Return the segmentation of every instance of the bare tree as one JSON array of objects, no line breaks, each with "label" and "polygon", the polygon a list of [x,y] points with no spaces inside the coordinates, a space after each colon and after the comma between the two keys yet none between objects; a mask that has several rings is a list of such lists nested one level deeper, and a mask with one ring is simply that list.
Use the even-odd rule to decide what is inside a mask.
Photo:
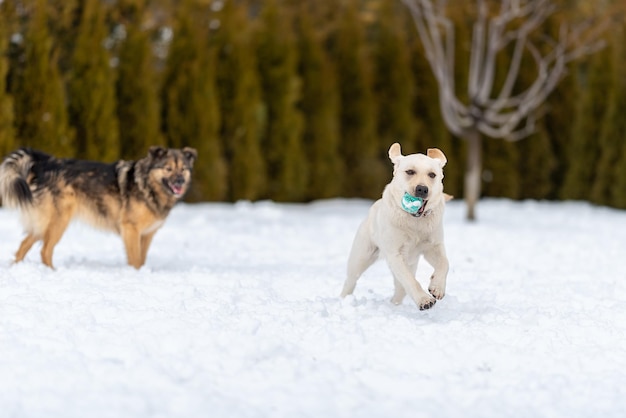
[{"label": "bare tree", "polygon": [[[565,75],[567,63],[582,56],[595,52],[603,46],[599,36],[605,26],[586,21],[574,27],[561,25],[557,40],[540,31],[547,18],[557,10],[552,0],[475,0],[475,19],[472,32],[467,89],[465,104],[460,98],[455,85],[455,36],[454,23],[446,16],[447,0],[402,0],[412,15],[428,61],[439,87],[439,98],[442,116],[449,131],[468,142],[468,149],[464,188],[464,196],[467,206],[467,220],[476,219],[475,207],[481,192],[482,152],[482,135],[516,142],[534,132],[537,110]],[[516,84],[523,58],[528,56],[536,67],[536,79],[521,91]],[[497,56],[511,51],[503,84],[495,91]],[[541,45],[535,44],[541,38]]]}]

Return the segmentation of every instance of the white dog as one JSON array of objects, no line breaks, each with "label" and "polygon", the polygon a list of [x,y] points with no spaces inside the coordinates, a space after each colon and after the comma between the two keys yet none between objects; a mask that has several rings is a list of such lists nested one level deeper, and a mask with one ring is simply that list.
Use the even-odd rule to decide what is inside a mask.
[{"label": "white dog", "polygon": [[[385,258],[394,277],[395,292],[391,302],[400,305],[407,292],[421,310],[427,309],[433,306],[437,300],[444,298],[449,264],[445,253],[442,221],[445,204],[451,197],[443,192],[443,168],[447,161],[443,152],[435,148],[428,149],[427,155],[420,154],[402,155],[400,144],[394,143],[389,150],[389,156],[394,165],[393,179],[385,188],[381,199],[377,200],[370,209],[368,216],[357,231],[348,261],[347,276],[341,295],[343,297],[353,293],[357,281],[364,271],[379,258]],[[421,254],[434,269],[428,289],[427,294],[417,281],[415,276],[419,258]]]}]

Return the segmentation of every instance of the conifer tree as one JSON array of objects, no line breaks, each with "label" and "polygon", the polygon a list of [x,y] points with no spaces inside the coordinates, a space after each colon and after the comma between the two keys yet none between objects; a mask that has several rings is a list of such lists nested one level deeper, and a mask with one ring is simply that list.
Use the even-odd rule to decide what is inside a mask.
[{"label": "conifer tree", "polygon": [[417,124],[412,112],[412,105],[415,98],[415,81],[411,72],[411,62],[406,35],[406,29],[397,8],[403,6],[398,2],[380,2],[378,13],[378,18],[374,26],[373,34],[375,70],[374,83],[374,92],[378,109],[378,125],[377,130],[379,141],[379,153],[382,158],[387,158],[387,150],[392,143],[399,142],[409,152],[427,152],[417,148],[417,140],[416,136]]},{"label": "conifer tree", "polygon": [[125,12],[127,21],[126,30],[126,37],[123,42],[119,54],[119,63],[116,85],[117,116],[120,124],[120,139],[121,157],[127,159],[137,159],[144,155],[151,145],[166,145],[160,130],[159,86],[155,72],[152,51],[148,32],[142,29],[142,11],[137,6],[130,4]]},{"label": "conifer tree", "polygon": [[[611,111],[611,117],[607,116],[603,135],[611,136],[620,146],[614,167],[613,176],[613,184],[610,193],[610,199],[611,205],[619,208],[626,209],[626,123],[624,116],[626,113],[626,80],[623,78],[626,73],[626,55],[624,52],[624,46],[626,42],[626,25],[623,21],[620,26],[615,32],[615,36],[611,37],[613,42],[617,42],[622,51],[620,55],[615,54],[616,64],[613,69],[613,77],[619,78],[619,82],[613,86],[615,93],[618,98],[614,107]],[[609,117],[614,122],[609,122]]]},{"label": "conifer tree", "polygon": [[359,17],[357,0],[349,0],[344,3],[336,23],[337,28],[331,39],[332,53],[337,68],[341,107],[341,152],[346,164],[347,177],[344,186],[344,196],[352,197],[379,198],[384,185],[390,180],[392,171],[387,160],[384,164],[380,158],[380,146],[376,134],[376,109],[372,88],[372,62],[369,58],[363,23]]},{"label": "conifer tree", "polygon": [[111,161],[118,159],[120,154],[119,125],[116,113],[115,88],[115,74],[110,65],[110,53],[105,49],[104,42],[107,36],[107,29],[105,25],[105,15],[104,4],[98,0],[84,0],[80,20],[75,47],[71,60],[71,73],[68,85],[70,118],[72,125],[76,131],[79,157],[92,160]]},{"label": "conifer tree", "polygon": [[7,53],[9,45],[9,20],[6,15],[5,4],[0,3],[0,158],[2,158],[15,147],[15,133],[13,128],[14,114],[12,97],[8,94],[7,90],[6,81],[9,68],[8,54]]},{"label": "conifer tree", "polygon": [[556,199],[560,196],[565,176],[567,163],[566,156],[572,137],[573,124],[572,117],[575,113],[577,99],[580,89],[577,83],[576,77],[569,76],[564,78],[546,102],[546,109],[550,109],[542,119],[543,123],[541,125],[550,141],[550,146],[554,154],[549,182],[552,186],[548,197],[551,199]]},{"label": "conifer tree", "polygon": [[553,173],[556,168],[557,160],[549,133],[546,127],[546,121],[543,117],[537,124],[536,132],[525,140],[515,144],[518,152],[518,162],[512,167],[515,177],[515,181],[518,185],[520,189],[519,197],[525,199],[533,199],[540,200],[550,198],[554,190],[554,185],[552,182]]},{"label": "conifer tree", "polygon": [[217,84],[222,117],[221,136],[229,167],[228,182],[229,187],[228,196],[229,200],[256,200],[266,195],[267,179],[267,171],[261,146],[261,140],[266,124],[266,112],[261,96],[261,90],[256,57],[253,47],[251,26],[248,20],[246,7],[227,1],[217,17],[221,23],[219,28],[211,38],[217,51]]},{"label": "conifer tree", "polygon": [[297,73],[297,46],[290,16],[275,0],[269,0],[263,4],[260,20],[260,28],[257,35],[257,45],[258,61],[264,100],[267,106],[268,116],[267,132],[264,141],[269,181],[268,186],[269,198],[279,201],[302,201],[307,194],[308,164],[302,140],[303,128],[303,117],[297,105],[301,97],[301,81]]},{"label": "conifer tree", "polygon": [[599,157],[599,148],[598,139],[600,128],[599,122],[603,119],[606,109],[606,99],[609,89],[608,82],[602,69],[609,68],[607,54],[603,53],[591,57],[589,64],[582,67],[578,74],[579,85],[581,89],[573,117],[572,134],[565,155],[567,163],[565,176],[560,198],[567,199],[588,200],[595,177],[595,165]]},{"label": "conifer tree", "polygon": [[315,29],[315,25],[310,14],[302,7],[299,14],[299,44],[298,48],[300,52],[299,73],[303,84],[301,107],[305,120],[305,125],[303,137],[307,156],[310,163],[310,176],[307,199],[322,199],[341,196],[344,167],[339,148],[340,142],[339,117],[339,101],[338,88],[335,76],[334,68],[323,45],[323,38]]},{"label": "conifer tree", "polygon": [[[481,175],[483,196],[493,196],[504,197],[513,199],[521,197],[520,180],[517,169],[520,158],[519,153],[519,144],[515,144],[508,141],[499,141],[492,138],[485,138],[482,142],[483,168]],[[465,101],[466,96],[468,73],[464,72],[469,68],[468,53],[457,53],[463,60],[456,71],[464,73],[459,75],[458,82],[463,83],[461,89]],[[508,64],[508,57],[501,55],[496,57],[497,65],[497,70],[494,76],[494,85],[501,86],[504,82],[504,78]],[[458,28],[461,32],[459,42],[460,50],[469,51],[471,47],[471,33],[465,25],[459,24]],[[456,17],[457,21],[465,19],[464,14],[469,13],[469,10],[458,10]]]},{"label": "conifer tree", "polygon": [[174,37],[167,60],[165,80],[163,88],[163,121],[168,144],[173,147],[180,148],[188,145],[198,150],[198,161],[194,168],[194,182],[188,196],[191,201],[208,200],[221,200],[225,197],[226,187],[225,166],[219,137],[220,117],[218,99],[215,83],[215,61],[213,51],[208,48],[206,31],[207,25],[201,18],[206,14],[195,8],[193,2],[187,1],[180,6],[174,31]]},{"label": "conifer tree", "polygon": [[610,47],[601,53],[607,54],[610,60],[610,66],[607,67],[610,89],[606,98],[607,104],[606,112],[602,121],[598,138],[599,150],[600,155],[596,167],[596,174],[590,197],[593,202],[604,205],[617,204],[620,199],[616,199],[617,195],[625,195],[622,199],[626,199],[626,189],[617,187],[615,183],[626,185],[626,181],[616,176],[617,167],[621,165],[619,159],[622,150],[626,148],[626,93],[626,49],[624,45],[626,29],[626,24],[612,30]]},{"label": "conifer tree", "polygon": [[[500,191],[490,190],[492,196],[528,199],[544,199],[548,197],[552,188],[551,178],[555,165],[555,158],[549,134],[545,126],[546,121],[543,117],[538,119],[534,133],[523,140],[512,143],[508,141],[486,141],[487,143],[494,142],[506,142],[502,144],[488,144],[507,151],[507,158],[502,158],[498,161],[491,155],[485,154],[485,167],[495,164],[500,164],[499,173],[494,172],[494,177],[498,174],[502,177]],[[518,84],[525,85],[530,85],[535,75],[534,62],[530,60],[523,60],[518,78]],[[500,64],[496,82],[501,86],[505,81],[503,75],[507,73],[509,62],[507,57],[499,56]]]},{"label": "conifer tree", "polygon": [[26,24],[23,42],[23,49],[17,52],[18,57],[11,87],[14,101],[16,136],[19,144],[43,150],[59,156],[70,157],[75,155],[73,131],[69,128],[64,87],[57,65],[58,48],[47,28],[46,0],[34,0],[30,5],[31,14]]},{"label": "conifer tree", "polygon": [[77,23],[80,16],[81,6],[85,0],[47,0],[46,15],[47,13],[48,28],[57,45],[56,52],[57,65],[61,74],[64,76],[71,71],[71,67],[72,55],[79,28]]},{"label": "conifer tree", "polygon": [[520,178],[516,176],[519,160],[518,143],[514,143],[490,139],[486,139],[483,143],[484,162],[483,169],[483,193],[485,196],[504,197],[514,199],[521,197]]}]

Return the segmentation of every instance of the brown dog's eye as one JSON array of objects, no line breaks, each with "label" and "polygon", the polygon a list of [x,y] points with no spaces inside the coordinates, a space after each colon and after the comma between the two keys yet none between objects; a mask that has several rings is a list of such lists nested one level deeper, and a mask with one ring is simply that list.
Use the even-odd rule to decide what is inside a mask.
[{"label": "brown dog's eye", "polygon": [[430,178],[434,179],[436,176],[437,175],[433,172],[431,172],[428,174]]},{"label": "brown dog's eye", "polygon": [[414,175],[417,173],[414,170],[410,169],[408,170],[406,170],[405,173],[410,176]]}]

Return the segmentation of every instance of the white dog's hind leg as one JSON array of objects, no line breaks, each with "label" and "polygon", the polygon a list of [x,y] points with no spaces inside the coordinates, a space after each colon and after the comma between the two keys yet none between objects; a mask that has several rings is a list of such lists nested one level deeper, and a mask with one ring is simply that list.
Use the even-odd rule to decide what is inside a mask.
[{"label": "white dog's hind leg", "polygon": [[341,294],[341,298],[353,293],[358,279],[363,273],[368,268],[378,259],[378,249],[371,241],[367,233],[365,224],[362,224],[356,234],[348,260],[347,271],[347,276]]},{"label": "white dog's hind leg", "polygon": [[388,264],[396,280],[400,282],[405,290],[414,301],[420,310],[430,309],[435,304],[436,300],[433,296],[424,291],[415,278],[415,274],[410,271],[410,268],[402,258],[401,254],[395,254],[387,257]]},{"label": "white dog's hind leg", "polygon": [[433,267],[434,271],[428,289],[431,294],[437,299],[442,299],[445,295],[446,284],[449,265],[443,244],[438,245],[433,247],[424,252],[424,257],[429,264]]}]

